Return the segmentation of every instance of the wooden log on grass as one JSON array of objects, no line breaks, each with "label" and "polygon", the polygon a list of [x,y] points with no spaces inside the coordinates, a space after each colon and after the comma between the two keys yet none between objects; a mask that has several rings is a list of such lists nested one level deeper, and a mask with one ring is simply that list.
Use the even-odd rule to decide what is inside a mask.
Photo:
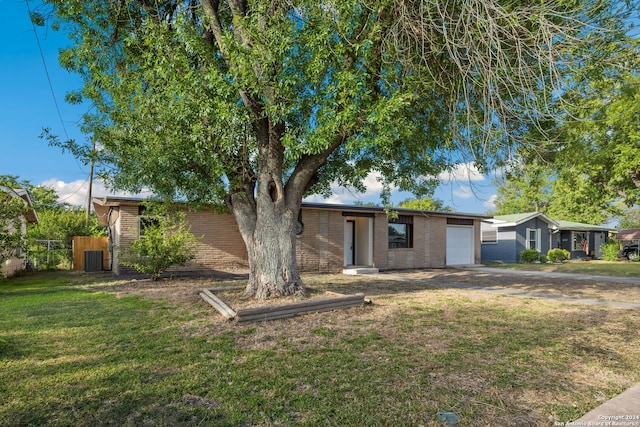
[{"label": "wooden log on grass", "polygon": [[359,293],[352,295],[347,295],[335,297],[318,298],[297,303],[283,304],[238,309],[236,316],[237,322],[262,321],[286,318],[306,313],[328,311],[359,306],[364,303],[364,294]]},{"label": "wooden log on grass", "polygon": [[231,320],[236,317],[236,313],[227,305],[214,294],[206,289],[204,289],[199,292],[199,294],[202,298],[211,305],[221,314],[228,320]]}]

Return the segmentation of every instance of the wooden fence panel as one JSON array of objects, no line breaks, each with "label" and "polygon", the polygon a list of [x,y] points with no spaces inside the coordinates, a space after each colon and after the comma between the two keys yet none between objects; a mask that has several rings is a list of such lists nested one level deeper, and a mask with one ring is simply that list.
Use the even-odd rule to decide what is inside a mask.
[{"label": "wooden fence panel", "polygon": [[110,264],[109,263],[108,237],[82,236],[75,236],[73,239],[73,270],[84,271],[84,251],[91,250],[103,250],[103,268],[108,269]]}]

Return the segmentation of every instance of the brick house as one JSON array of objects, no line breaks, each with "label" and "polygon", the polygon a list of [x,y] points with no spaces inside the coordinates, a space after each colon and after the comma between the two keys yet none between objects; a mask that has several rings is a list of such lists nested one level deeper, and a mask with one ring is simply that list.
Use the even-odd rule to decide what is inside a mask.
[{"label": "brick house", "polygon": [[[336,272],[356,266],[377,268],[381,270],[415,268],[443,268],[449,265],[479,264],[480,260],[480,223],[489,217],[483,215],[398,209],[398,218],[390,221],[382,208],[325,204],[303,203],[300,216],[299,233],[297,237],[297,259],[300,272]],[[197,211],[186,210],[186,218],[194,235],[202,238],[198,245],[196,261],[178,270],[199,271],[222,270],[248,267],[247,253],[233,216],[204,209]],[[119,273],[125,270],[119,265],[117,247],[127,247],[135,238],[139,237],[141,220],[144,216],[141,199],[115,197],[93,198],[94,208],[100,224],[109,227],[110,245],[110,263],[112,271]]]}]

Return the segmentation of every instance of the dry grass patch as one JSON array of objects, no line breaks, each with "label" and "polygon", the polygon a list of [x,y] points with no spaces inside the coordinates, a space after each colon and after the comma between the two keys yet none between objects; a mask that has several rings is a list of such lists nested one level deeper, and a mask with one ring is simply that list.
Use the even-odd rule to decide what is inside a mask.
[{"label": "dry grass patch", "polygon": [[504,273],[477,271],[472,269],[468,270],[458,270],[447,269],[443,270],[417,270],[400,273],[405,277],[418,280],[444,282],[482,286],[499,287],[523,290],[529,292],[545,293],[573,297],[627,302],[640,304],[640,286],[636,284],[621,283],[608,281],[604,278],[593,280],[537,276],[531,277],[510,274],[506,269]]},{"label": "dry grass patch", "polygon": [[[473,272],[443,270],[405,272],[416,281],[393,281],[364,276],[316,275],[304,277],[312,298],[327,291],[349,294],[364,292],[374,305],[247,325],[227,322],[197,296],[198,290],[243,285],[243,281],[186,278],[156,282],[141,281],[95,285],[94,289],[153,300],[157,299],[195,315],[183,321],[182,332],[197,341],[203,341],[197,361],[189,361],[189,370],[202,379],[198,392],[183,390],[187,403],[194,402],[234,425],[413,425],[442,426],[435,416],[438,411],[453,411],[461,417],[461,426],[544,426],[577,418],[640,380],[640,312],[574,304],[549,300],[499,295],[482,291],[444,288],[430,284],[428,280],[495,286],[529,286],[538,293],[541,285],[532,282],[515,284],[504,276],[478,275]],[[219,295],[233,308],[254,302],[241,299],[241,291],[225,291]],[[635,291],[622,285],[619,296],[629,301]],[[567,292],[573,285],[562,283],[554,292]]]}]

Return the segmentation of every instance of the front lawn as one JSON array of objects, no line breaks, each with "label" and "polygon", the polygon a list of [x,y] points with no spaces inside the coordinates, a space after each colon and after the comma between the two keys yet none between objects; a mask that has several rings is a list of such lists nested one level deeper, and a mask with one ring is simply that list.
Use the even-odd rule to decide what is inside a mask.
[{"label": "front lawn", "polygon": [[571,261],[562,263],[530,264],[521,263],[515,264],[487,264],[487,266],[508,269],[520,269],[524,270],[584,274],[610,276],[635,277],[640,277],[640,262],[618,261],[605,261],[595,260],[589,261],[573,260]]},{"label": "front lawn", "polygon": [[97,276],[60,275],[30,277],[0,282],[0,426],[36,425],[77,426],[125,425],[220,426],[443,426],[436,416],[437,411],[453,411],[462,418],[458,425],[537,426],[571,421],[640,380],[640,316],[638,312],[537,299],[508,297],[486,292],[440,288],[419,283],[385,282],[372,278],[323,275],[305,277],[310,288],[347,293],[364,290],[374,300],[371,306],[256,324],[227,323],[197,296],[197,290],[240,283],[197,280],[119,282]]}]

